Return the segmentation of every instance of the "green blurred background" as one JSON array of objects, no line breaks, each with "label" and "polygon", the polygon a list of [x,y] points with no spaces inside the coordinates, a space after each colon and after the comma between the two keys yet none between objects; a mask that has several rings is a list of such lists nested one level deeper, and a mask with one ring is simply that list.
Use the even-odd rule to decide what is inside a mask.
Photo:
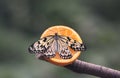
[{"label": "green blurred background", "polygon": [[102,65],[108,67],[119,70],[120,68],[120,35],[119,37],[120,29],[120,0],[0,0],[0,78],[97,78],[97,77],[89,75],[83,74],[78,74],[66,69],[62,67],[56,66],[46,62],[45,61],[37,60],[34,55],[28,53],[28,46],[33,43],[33,42],[38,40],[43,31],[47,28],[54,25],[66,25],[71,27],[77,31],[81,36],[83,40],[87,47],[87,51],[86,51],[80,55],[79,59],[81,60],[96,64]]}]

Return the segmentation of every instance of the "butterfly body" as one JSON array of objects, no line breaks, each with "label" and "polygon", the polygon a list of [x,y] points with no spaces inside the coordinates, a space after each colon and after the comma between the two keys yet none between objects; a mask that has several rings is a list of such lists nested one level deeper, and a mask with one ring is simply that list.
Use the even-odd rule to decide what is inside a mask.
[{"label": "butterfly body", "polygon": [[42,38],[36,42],[32,44],[29,48],[29,52],[34,53],[40,53],[44,55],[44,57],[51,58],[55,57],[56,53],[57,51],[59,55],[62,59],[70,59],[72,56],[70,49],[70,48],[74,50],[75,51],[84,51],[85,50],[85,46],[77,41],[67,36],[59,35],[57,34],[59,33],[55,33],[55,35],[50,35]]}]

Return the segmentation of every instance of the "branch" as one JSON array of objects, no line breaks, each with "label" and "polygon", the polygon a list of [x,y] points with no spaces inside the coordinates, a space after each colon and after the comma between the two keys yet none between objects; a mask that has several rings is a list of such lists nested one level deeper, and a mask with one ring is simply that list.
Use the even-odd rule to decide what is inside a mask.
[{"label": "branch", "polygon": [[85,61],[76,60],[73,64],[65,66],[65,68],[66,68],[78,73],[82,73],[96,76],[104,78],[120,78],[120,71],[109,68],[103,66],[97,65],[91,63],[83,62]]},{"label": "branch", "polygon": [[[69,65],[65,66],[64,67],[75,72],[80,73],[92,75],[97,76],[103,78],[120,78],[120,71],[109,68],[103,66],[97,65],[91,63],[83,62],[85,61],[76,60],[76,61]],[[43,58],[43,55],[37,54],[36,53],[36,57],[41,60],[45,60]]]}]

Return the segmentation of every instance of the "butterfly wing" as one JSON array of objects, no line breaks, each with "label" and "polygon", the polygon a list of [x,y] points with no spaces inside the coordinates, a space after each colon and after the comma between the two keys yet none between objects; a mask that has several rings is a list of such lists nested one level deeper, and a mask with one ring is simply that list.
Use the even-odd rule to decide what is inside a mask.
[{"label": "butterfly wing", "polygon": [[41,39],[39,40],[36,42],[35,42],[31,45],[30,46],[28,49],[30,53],[42,53],[46,50],[45,46],[44,46],[42,41],[44,40]]},{"label": "butterfly wing", "polygon": [[66,59],[70,59],[72,56],[70,52],[69,47],[73,49],[75,51],[84,51],[85,50],[85,46],[84,45],[80,43],[75,40],[72,39],[72,38],[65,36],[63,36],[59,35],[58,46],[59,44],[59,49],[58,50],[60,51],[58,51],[60,55],[61,58]]},{"label": "butterfly wing", "polygon": [[66,44],[69,44],[67,45],[75,51],[85,51],[86,48],[84,44],[82,44],[71,38],[70,37],[62,36],[62,38],[61,36],[62,40],[66,41]]},{"label": "butterfly wing", "polygon": [[75,51],[85,51],[85,49],[86,49],[84,45],[80,43],[75,40],[70,39],[72,40],[68,43],[71,48]]},{"label": "butterfly wing", "polygon": [[66,40],[61,38],[58,40],[58,46],[59,44],[58,50],[60,57],[64,59],[70,59],[72,56],[69,49],[67,43],[66,45]]},{"label": "butterfly wing", "polygon": [[31,45],[29,48],[29,52],[32,53],[41,53],[45,55],[46,56],[50,57],[56,54],[52,52],[51,45],[53,43],[54,39],[53,40],[53,35],[49,35],[51,36],[44,37],[39,40]]},{"label": "butterfly wing", "polygon": [[54,57],[56,52],[55,44],[56,45],[54,38],[52,38],[48,41],[47,41],[45,45],[46,45],[46,51],[44,51],[44,53],[45,57],[50,58]]}]

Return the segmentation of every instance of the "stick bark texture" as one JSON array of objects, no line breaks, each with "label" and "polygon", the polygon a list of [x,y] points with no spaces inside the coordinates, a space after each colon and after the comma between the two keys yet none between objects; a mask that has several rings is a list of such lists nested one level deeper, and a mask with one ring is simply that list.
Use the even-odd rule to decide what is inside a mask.
[{"label": "stick bark texture", "polygon": [[[120,78],[120,71],[119,70],[115,70],[110,68],[98,65],[86,62],[80,60],[76,60],[76,61],[69,65],[65,66],[64,67],[77,73],[80,73],[92,75],[102,78]],[[36,57],[37,58],[41,60],[45,60],[43,58],[43,55],[39,54],[37,54]]]},{"label": "stick bark texture", "polygon": [[64,67],[78,73],[80,73],[92,75],[103,78],[120,78],[120,71],[109,68],[102,66],[90,63],[84,62],[85,61],[76,60],[74,63],[66,66]]}]

